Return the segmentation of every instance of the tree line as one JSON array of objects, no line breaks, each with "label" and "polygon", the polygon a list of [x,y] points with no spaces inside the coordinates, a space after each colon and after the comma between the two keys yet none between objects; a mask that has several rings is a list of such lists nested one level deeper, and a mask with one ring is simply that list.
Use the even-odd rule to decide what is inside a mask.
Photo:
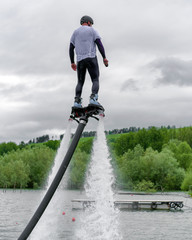
[{"label": "tree line", "polygon": [[[124,189],[145,191],[170,190],[188,190],[192,182],[192,127],[181,128],[177,129],[173,127],[164,127],[158,128],[152,126],[147,129],[141,129],[121,134],[110,134],[106,136],[109,144],[112,156],[112,162],[116,178],[116,183],[119,188]],[[0,144],[0,188],[40,188],[45,184],[47,176],[52,166],[56,152],[60,144],[60,140],[47,140],[48,141],[41,143],[27,143],[22,142],[18,145],[12,142]],[[92,147],[93,137],[82,137],[69,166],[70,174],[67,187],[75,189],[82,188],[86,177],[86,171],[89,163]]]},{"label": "tree line", "polygon": [[108,140],[113,153],[113,164],[116,170],[115,171],[117,178],[117,184],[120,188],[145,191],[146,190],[154,191],[157,190],[188,190],[192,182],[192,127],[188,127],[177,129],[157,128],[153,127],[149,129],[142,129],[137,132],[131,132],[127,134],[122,134],[117,138]]},{"label": "tree line", "polygon": [[[18,145],[12,142],[0,144],[0,188],[25,188],[36,189],[40,188],[46,184],[46,180],[49,173],[52,167],[57,150],[60,145],[60,140],[50,140],[43,143],[22,144],[24,143]],[[68,182],[68,187],[73,188],[81,188],[84,182],[86,170],[90,157],[92,142],[93,138],[82,138],[79,143],[69,166],[70,168],[70,176]]]},{"label": "tree line", "polygon": [[31,145],[21,149],[17,149],[0,156],[0,187],[3,188],[39,188],[45,180],[52,164],[55,153],[55,151],[44,145],[40,145]]},{"label": "tree line", "polygon": [[[106,135],[123,134],[121,133],[137,132],[141,130],[141,129],[139,126],[138,128],[136,127],[132,126],[128,128],[115,129],[111,130],[106,130],[105,133]],[[24,143],[23,141],[20,143],[24,144],[41,143],[48,142],[46,141],[53,140],[54,136],[53,135],[50,139],[50,136],[46,134],[47,135],[40,136],[28,141],[28,143]],[[82,133],[82,137],[92,137],[96,136],[96,131],[85,131]],[[168,125],[167,127],[163,126],[159,127],[162,129],[163,128],[172,129],[176,129],[176,128],[173,124],[173,126]],[[59,137],[60,140],[62,140],[62,139],[64,135],[65,134],[61,134]],[[150,126],[146,129],[150,130],[149,129],[153,128],[153,126]],[[73,137],[73,134],[72,135]]]}]

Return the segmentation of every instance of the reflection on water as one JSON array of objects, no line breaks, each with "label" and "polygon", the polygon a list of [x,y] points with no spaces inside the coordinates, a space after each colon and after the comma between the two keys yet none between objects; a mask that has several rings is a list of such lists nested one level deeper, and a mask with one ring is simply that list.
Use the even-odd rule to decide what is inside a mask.
[{"label": "reflection on water", "polygon": [[[176,200],[178,199],[183,201],[185,206],[182,211],[164,211],[158,210],[152,211],[150,210],[146,211],[142,210],[136,211],[119,211],[119,227],[123,240],[148,240],[152,239],[163,240],[173,240],[171,239],[185,240],[192,239],[192,199],[186,198],[184,194],[180,196],[173,194],[172,196],[164,194],[165,195],[151,195],[150,198],[159,199],[165,199],[169,198]],[[5,193],[0,189],[0,240],[6,240],[17,239],[17,238],[25,227],[37,207],[39,203],[42,192],[40,191],[15,191],[10,190]],[[52,240],[59,240],[63,239],[72,240],[77,240],[76,232],[81,226],[80,220],[85,211],[81,210],[72,210],[71,200],[79,198],[82,199],[86,197],[85,192],[75,191],[60,190],[56,192],[56,198],[62,199],[63,203],[59,209],[56,204],[54,213],[58,220],[57,232],[53,232],[49,239]],[[125,195],[116,195],[115,198],[118,199],[127,198],[127,199],[149,198],[149,196]],[[52,226],[49,224],[44,231]],[[72,221],[73,216],[76,221]],[[64,211],[66,215],[62,215]]]}]

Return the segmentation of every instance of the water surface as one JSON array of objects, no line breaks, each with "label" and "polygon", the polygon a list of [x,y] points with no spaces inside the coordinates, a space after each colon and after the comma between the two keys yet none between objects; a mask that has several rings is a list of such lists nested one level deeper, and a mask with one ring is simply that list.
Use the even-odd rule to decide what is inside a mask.
[{"label": "water surface", "polygon": [[[181,196],[174,194],[172,195],[143,196],[133,195],[116,195],[115,199],[144,199],[142,198],[149,199],[164,199],[182,200],[184,201],[185,207],[180,211],[154,210],[139,210],[133,211],[129,210],[119,211],[118,215],[119,227],[118,225],[123,240],[131,239],[136,240],[148,240],[152,239],[173,240],[171,239],[185,240],[192,239],[192,199],[186,198],[184,194],[180,194]],[[42,191],[15,191],[9,190],[5,193],[0,189],[0,240],[6,240],[17,239],[23,230],[36,209],[41,199]],[[81,221],[85,214],[88,214],[83,210],[73,210],[71,200],[74,199],[80,198],[84,199],[86,197],[84,192],[76,191],[58,190],[52,200],[52,204],[54,204],[54,211],[49,219],[46,217],[48,210],[45,211],[44,216],[45,217],[40,220],[48,222],[41,231],[38,231],[39,237],[46,236],[47,231],[49,233],[51,228],[51,234],[48,238],[46,237],[43,239],[58,240],[64,239],[71,240],[75,240],[79,239],[77,234],[83,227]],[[62,204],[57,205],[56,200],[59,200]],[[37,231],[38,226],[34,228],[34,232]],[[72,221],[73,216],[76,221]],[[62,215],[64,211],[66,215]],[[53,224],[55,222],[58,224]]]}]

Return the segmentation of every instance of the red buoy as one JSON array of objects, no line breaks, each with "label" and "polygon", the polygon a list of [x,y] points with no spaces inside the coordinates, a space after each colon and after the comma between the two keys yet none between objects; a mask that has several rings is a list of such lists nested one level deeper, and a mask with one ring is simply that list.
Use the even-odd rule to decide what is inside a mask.
[{"label": "red buoy", "polygon": [[75,220],[74,216],[72,219],[73,223]]},{"label": "red buoy", "polygon": [[65,215],[65,212],[62,212],[62,215]]}]

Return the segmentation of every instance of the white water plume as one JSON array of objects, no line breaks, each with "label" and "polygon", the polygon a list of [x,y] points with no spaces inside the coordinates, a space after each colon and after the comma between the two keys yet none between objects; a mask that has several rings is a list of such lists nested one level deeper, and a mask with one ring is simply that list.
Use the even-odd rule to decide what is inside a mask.
[{"label": "white water plume", "polygon": [[95,201],[94,207],[87,207],[84,213],[82,213],[81,220],[81,229],[77,231],[76,235],[77,239],[82,240],[120,240],[122,239],[119,233],[118,228],[118,211],[114,207],[114,194],[112,189],[112,185],[114,180],[112,169],[110,162],[110,158],[105,135],[104,128],[103,117],[100,117],[100,119],[97,130],[97,136],[93,144],[92,158],[87,176],[85,187],[86,195],[89,199]]},{"label": "white water plume", "polygon": [[[51,201],[40,220],[39,221],[36,227],[32,233],[30,239],[33,240],[53,240],[56,232],[57,232],[57,228],[58,224],[57,225],[58,217],[57,212],[60,212],[62,208],[62,201],[60,201],[59,197],[56,192]],[[46,188],[47,190],[50,186],[61,164],[68,149],[69,144],[71,136],[71,120],[69,120],[67,128],[63,138],[61,142],[55,158],[53,167],[48,177],[47,186]]]},{"label": "white water plume", "polygon": [[73,121],[69,120],[66,131],[62,140],[60,144],[60,146],[58,150],[54,161],[54,165],[50,174],[49,175],[48,180],[47,189],[49,188],[58,170],[61,164],[68,149],[69,144],[71,137],[71,126],[72,122]]}]

